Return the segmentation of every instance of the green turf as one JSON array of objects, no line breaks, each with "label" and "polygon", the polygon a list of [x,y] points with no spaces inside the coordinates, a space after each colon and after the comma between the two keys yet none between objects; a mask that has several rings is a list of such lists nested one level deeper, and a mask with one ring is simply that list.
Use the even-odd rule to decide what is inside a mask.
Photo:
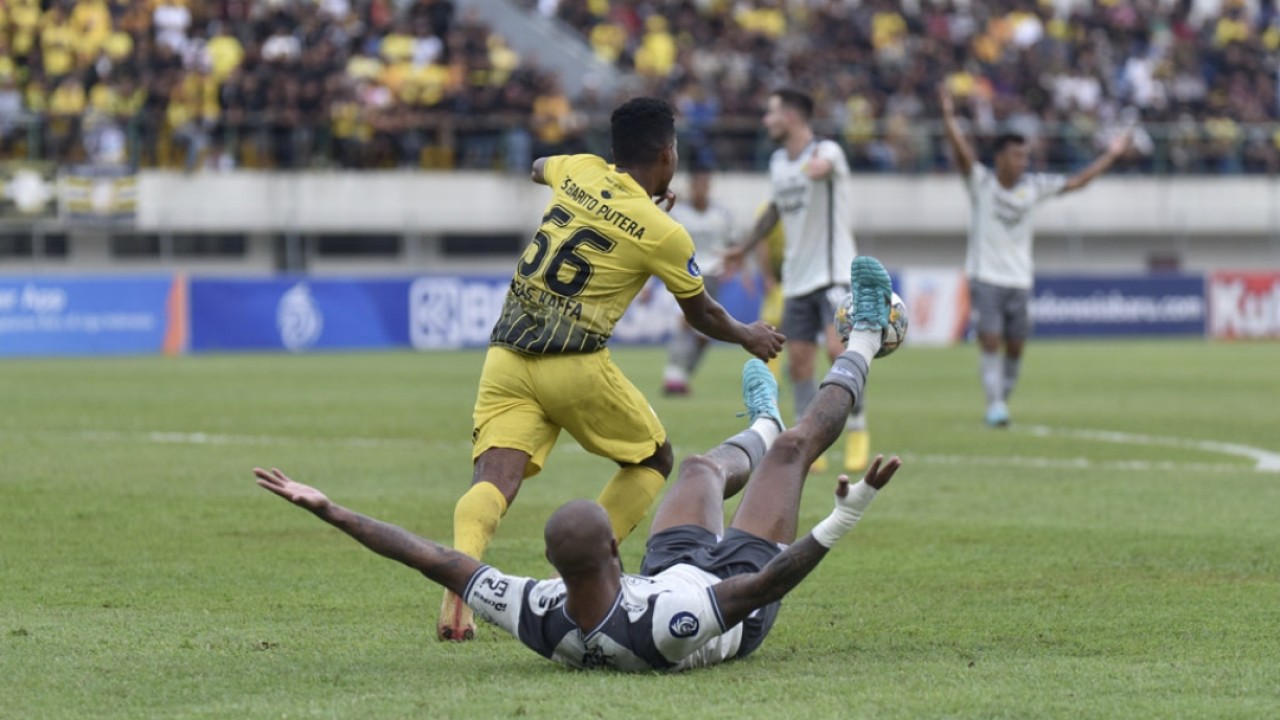
[{"label": "green turf", "polygon": [[[431,638],[440,593],[422,578],[360,549],[343,535],[253,486],[249,467],[276,464],[352,507],[448,541],[453,503],[469,482],[470,409],[481,356],[477,353],[238,357],[4,362],[0,373],[0,717],[457,717],[917,718],[1276,717],[1280,710],[1280,475],[1256,472],[1250,459],[1189,447],[1130,444],[1024,431],[1030,425],[1231,442],[1280,451],[1280,356],[1275,345],[1168,342],[1047,344],[1033,345],[1013,408],[1018,425],[1010,432],[985,430],[973,348],[904,351],[875,365],[870,386],[874,447],[907,457],[907,465],[858,528],[786,602],[774,634],[751,660],[675,676],[578,673],[553,666],[489,627],[470,646],[442,646]],[[547,471],[523,488],[487,558],[512,573],[542,574],[540,523],[565,498],[595,495],[612,469],[567,440],[553,453]],[[739,351],[718,347],[709,357],[691,399],[652,398],[680,453],[704,449],[737,429]],[[619,350],[618,363],[647,392],[659,384],[660,353]],[[828,478],[807,488],[802,524],[815,523],[829,508]],[[635,537],[622,548],[634,568],[642,546]]]}]

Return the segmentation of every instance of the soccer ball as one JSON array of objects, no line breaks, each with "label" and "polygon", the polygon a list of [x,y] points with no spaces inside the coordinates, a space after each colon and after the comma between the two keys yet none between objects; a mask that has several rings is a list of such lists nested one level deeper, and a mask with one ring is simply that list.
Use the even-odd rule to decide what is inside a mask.
[{"label": "soccer ball", "polygon": [[[894,352],[906,338],[909,320],[906,305],[900,296],[896,293],[892,293],[889,326],[882,331],[882,345],[875,357],[884,357]],[[846,344],[853,327],[853,296],[849,293],[838,306],[835,313],[835,327],[842,342]]]}]

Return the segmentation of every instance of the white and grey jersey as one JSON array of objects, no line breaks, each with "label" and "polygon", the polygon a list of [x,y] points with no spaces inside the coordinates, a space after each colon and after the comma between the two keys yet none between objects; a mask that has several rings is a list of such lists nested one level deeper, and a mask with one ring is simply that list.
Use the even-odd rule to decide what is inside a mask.
[{"label": "white and grey jersey", "polygon": [[681,224],[691,236],[694,242],[699,266],[703,275],[713,277],[720,275],[723,265],[723,252],[732,240],[735,229],[731,212],[722,205],[713,201],[702,211],[688,203],[678,203],[670,212],[671,217]]},{"label": "white and grey jersey", "polygon": [[971,216],[966,261],[966,273],[972,279],[1003,287],[1026,289],[1032,288],[1034,275],[1032,259],[1033,234],[1032,211],[1040,203],[1061,193],[1066,182],[1066,176],[1057,174],[1026,173],[1012,189],[1002,186],[993,172],[979,163],[974,163],[965,181],[971,202]]},{"label": "white and grey jersey", "polygon": [[593,630],[584,633],[565,611],[565,585],[561,579],[538,581],[531,578],[506,575],[486,564],[472,576],[462,597],[478,616],[512,634],[532,650],[553,661],[575,668],[611,668],[625,671],[678,670],[717,664],[735,656],[744,633],[742,623],[726,630],[712,588],[721,579],[691,565],[680,564],[651,577],[623,574],[621,590],[608,616]]},{"label": "white and grey jersey", "polygon": [[[838,144],[830,140],[814,140],[794,159],[788,157],[785,148],[775,150],[770,161],[770,179],[775,203],[783,226],[785,246],[781,283],[785,297],[797,297],[834,285],[847,285],[849,269],[856,252],[852,223],[852,204],[849,187],[850,170],[847,158]],[[814,157],[829,160],[833,171],[824,179],[812,180],[805,173],[805,167]]]}]

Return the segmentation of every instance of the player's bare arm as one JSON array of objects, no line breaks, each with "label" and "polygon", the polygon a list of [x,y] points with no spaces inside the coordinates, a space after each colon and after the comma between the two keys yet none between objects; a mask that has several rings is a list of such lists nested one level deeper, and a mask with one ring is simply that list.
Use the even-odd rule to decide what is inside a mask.
[{"label": "player's bare arm", "polygon": [[278,469],[267,470],[254,468],[257,484],[294,504],[311,512],[321,519],[341,530],[373,552],[418,570],[432,580],[459,594],[463,593],[470,578],[482,565],[469,556],[415,535],[397,526],[368,517],[331,502],[321,491],[291,479]]},{"label": "player's bare arm", "polygon": [[976,161],[976,155],[972,147],[960,129],[955,113],[954,102],[949,91],[944,84],[940,84],[938,90],[940,103],[943,115],[944,130],[949,143],[953,151],[957,169],[963,176],[967,177]]},{"label": "player's bare arm", "polygon": [[760,215],[743,243],[727,249],[724,257],[726,265],[729,269],[735,269],[743,260],[747,254],[765,238],[779,221],[780,217],[776,203],[770,202]]},{"label": "player's bare arm", "polygon": [[1084,187],[1097,177],[1109,170],[1112,166],[1128,149],[1132,141],[1132,128],[1126,130],[1110,142],[1108,149],[1088,166],[1068,179],[1062,188],[1063,193],[1075,191]]},{"label": "player's bare arm", "polygon": [[834,170],[834,165],[830,160],[820,157],[815,157],[805,163],[804,170],[805,175],[811,180],[824,180],[831,176]]},{"label": "player's bare arm", "polygon": [[[848,476],[842,475],[838,478],[835,512],[811,532],[790,545],[758,572],[731,577],[715,586],[713,590],[726,627],[732,627],[742,621],[754,610],[779,600],[798,585],[818,564],[826,555],[832,541],[855,525],[874,493],[886,485],[901,466],[900,458],[895,457],[885,463],[882,455],[878,455],[867,471],[862,481],[864,498],[850,497],[857,494],[860,488],[851,488]],[[819,541],[819,535],[827,538],[827,545]],[[836,525],[838,530],[823,529],[829,525]]]},{"label": "player's bare arm", "polygon": [[689,298],[677,299],[690,326],[711,338],[740,345],[751,354],[766,361],[775,357],[781,350],[786,338],[769,324],[759,321],[744,325],[735,319],[715,300],[704,291]]},{"label": "player's bare arm", "polygon": [[545,166],[548,159],[547,157],[541,157],[532,162],[531,178],[534,183],[546,185],[547,183],[544,173]]}]

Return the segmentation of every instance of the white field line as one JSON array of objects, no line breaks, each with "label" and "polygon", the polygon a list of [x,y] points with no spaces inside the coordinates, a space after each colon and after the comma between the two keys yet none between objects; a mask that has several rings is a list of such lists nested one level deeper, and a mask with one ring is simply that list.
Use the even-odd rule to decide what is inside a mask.
[{"label": "white field line", "polygon": [[92,442],[191,445],[279,446],[303,444],[329,444],[353,448],[435,449],[443,446],[461,446],[463,443],[434,443],[419,439],[406,438],[247,435],[200,432],[156,431],[139,431],[131,432],[87,430],[70,432],[38,431],[22,434],[37,435],[67,435]]},{"label": "white field line", "polygon": [[[50,430],[0,434],[12,437],[48,436],[73,437],[91,442],[187,445],[230,445],[268,447],[304,444],[329,444],[349,448],[366,449],[389,448],[409,450],[455,450],[469,447],[471,443],[405,438],[297,436],[259,434],[255,435],[172,431],[138,431],[130,432],[97,430],[69,431]],[[996,456],[902,453],[903,460],[926,464],[1024,467],[1038,469],[1095,469],[1125,471],[1240,472],[1248,469],[1233,464],[1137,460],[1094,460],[1087,457],[1055,458],[1028,456]],[[1280,454],[1245,445],[1095,430],[1057,429],[1045,426],[1017,426],[1013,431],[1039,437],[1058,436],[1115,443],[1195,449],[1247,457],[1256,460],[1255,472],[1280,472]],[[567,442],[557,447],[557,452],[586,453],[577,443]],[[677,454],[683,454],[686,449],[677,447]]]},{"label": "white field line", "polygon": [[1121,471],[1218,472],[1261,472],[1241,465],[1163,461],[1127,460],[1099,461],[1084,457],[1066,458],[1054,458],[1015,456],[980,456],[901,453],[902,460],[913,463],[960,466],[1021,467],[1035,469],[1067,469]]},{"label": "white field line", "polygon": [[1155,436],[1103,430],[1054,428],[1046,426],[1030,425],[1032,426],[1013,426],[1015,431],[1039,437],[1062,437],[1130,445],[1140,445],[1199,450],[1246,457],[1255,460],[1257,471],[1280,472],[1280,453],[1241,444],[1171,437]]}]

